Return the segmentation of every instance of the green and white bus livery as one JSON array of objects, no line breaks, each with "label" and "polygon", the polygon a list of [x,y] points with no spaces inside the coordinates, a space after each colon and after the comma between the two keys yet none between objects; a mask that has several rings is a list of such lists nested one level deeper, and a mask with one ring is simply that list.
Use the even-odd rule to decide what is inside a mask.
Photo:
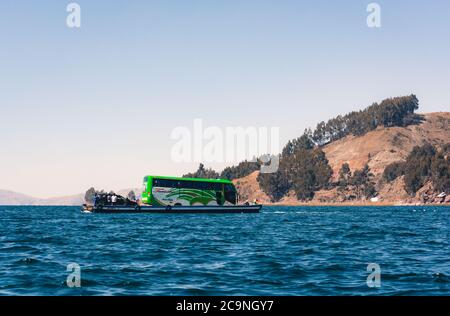
[{"label": "green and white bus livery", "polygon": [[190,178],[159,176],[145,176],[143,183],[144,186],[142,196],[142,203],[155,206],[228,206],[237,205],[238,201],[238,195],[234,185],[230,180],[216,179]]}]

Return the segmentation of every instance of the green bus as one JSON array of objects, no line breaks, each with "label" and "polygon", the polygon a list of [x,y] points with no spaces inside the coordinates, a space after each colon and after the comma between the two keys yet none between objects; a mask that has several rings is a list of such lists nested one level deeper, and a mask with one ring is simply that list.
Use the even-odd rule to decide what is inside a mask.
[{"label": "green bus", "polygon": [[216,179],[190,178],[159,176],[145,176],[143,183],[142,203],[157,206],[187,206],[202,205],[206,206],[215,205],[236,205],[238,202],[238,195],[234,185],[230,180]]}]

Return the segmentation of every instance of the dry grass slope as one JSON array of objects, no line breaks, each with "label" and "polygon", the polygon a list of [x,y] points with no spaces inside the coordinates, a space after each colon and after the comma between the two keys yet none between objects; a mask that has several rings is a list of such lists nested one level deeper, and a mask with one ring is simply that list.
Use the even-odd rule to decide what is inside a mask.
[{"label": "dry grass slope", "polygon": [[[378,181],[381,177],[385,167],[393,162],[404,160],[414,146],[422,145],[426,142],[437,145],[450,143],[450,112],[437,112],[433,113],[423,114],[424,120],[421,124],[404,127],[380,128],[358,137],[349,136],[324,146],[323,149],[333,170],[333,176],[335,180],[343,163],[348,163],[352,171],[363,168],[366,162]],[[384,184],[378,188],[381,203],[390,204],[415,203],[417,199],[412,199],[408,196],[403,187],[403,179],[401,178],[390,184]],[[256,179],[259,172],[255,172],[248,176],[235,180],[240,194],[250,200],[256,198],[260,201],[265,202],[270,200],[261,190]],[[329,204],[340,203],[337,192],[333,189],[316,192],[315,197],[311,203],[316,204],[324,203]],[[291,192],[279,202],[285,204],[299,204],[294,194]],[[366,203],[366,201],[357,201],[356,203]]]}]

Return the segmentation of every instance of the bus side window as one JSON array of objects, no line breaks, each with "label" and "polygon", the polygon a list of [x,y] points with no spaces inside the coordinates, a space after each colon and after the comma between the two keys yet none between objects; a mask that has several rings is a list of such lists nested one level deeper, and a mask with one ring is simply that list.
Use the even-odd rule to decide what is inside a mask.
[{"label": "bus side window", "polygon": [[198,188],[194,185],[197,184],[193,181],[186,181],[185,183],[185,187],[191,189],[195,189]]},{"label": "bus side window", "polygon": [[179,188],[189,189],[193,189],[197,188],[195,187],[195,183],[194,181],[190,181],[182,180],[184,181],[179,181]]},{"label": "bus side window", "polygon": [[177,186],[177,181],[173,180],[163,179],[154,179],[153,184],[154,186],[170,188],[176,188]]}]

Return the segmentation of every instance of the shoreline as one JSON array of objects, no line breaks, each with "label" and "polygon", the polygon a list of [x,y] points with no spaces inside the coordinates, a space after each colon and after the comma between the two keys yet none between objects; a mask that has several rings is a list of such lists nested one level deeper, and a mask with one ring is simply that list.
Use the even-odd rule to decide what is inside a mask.
[{"label": "shoreline", "polygon": [[[374,207],[393,206],[397,207],[406,206],[437,206],[450,207],[450,203],[427,203],[425,204],[421,203],[417,204],[411,203],[401,203],[379,202],[367,202],[335,203],[306,202],[302,203],[261,203],[261,205],[266,206],[293,206],[291,207],[301,206],[318,207],[323,206],[332,207],[347,206],[362,207],[360,206],[369,207]],[[81,205],[38,205],[26,204],[4,205],[0,204],[0,207],[63,207],[81,207]]]},{"label": "shoreline", "polygon": [[408,203],[376,202],[344,202],[340,203],[324,202],[325,203],[317,202],[301,202],[297,203],[272,203],[262,204],[265,206],[375,206],[373,207],[382,206],[450,206],[450,203]]}]

